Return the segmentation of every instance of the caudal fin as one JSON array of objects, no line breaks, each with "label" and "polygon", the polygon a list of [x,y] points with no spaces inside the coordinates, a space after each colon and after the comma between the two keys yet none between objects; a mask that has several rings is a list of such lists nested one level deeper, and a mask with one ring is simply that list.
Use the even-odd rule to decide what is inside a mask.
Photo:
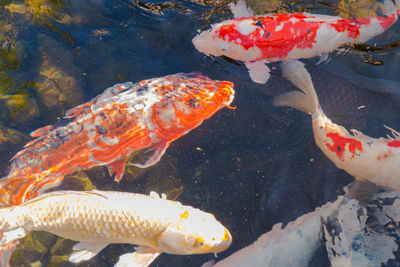
[{"label": "caudal fin", "polygon": [[319,103],[310,75],[306,69],[305,70],[304,64],[296,60],[288,62],[284,62],[282,65],[282,75],[286,78],[302,91],[292,91],[279,95],[274,98],[273,105],[276,106],[289,106],[309,114],[312,114],[314,110],[318,107]]},{"label": "caudal fin", "polygon": [[58,186],[62,182],[63,176],[59,175],[55,176],[45,176],[44,178],[38,179],[35,177],[22,176],[12,177],[3,177],[0,181],[0,206],[5,206],[18,205],[24,202],[40,195],[49,189]]}]

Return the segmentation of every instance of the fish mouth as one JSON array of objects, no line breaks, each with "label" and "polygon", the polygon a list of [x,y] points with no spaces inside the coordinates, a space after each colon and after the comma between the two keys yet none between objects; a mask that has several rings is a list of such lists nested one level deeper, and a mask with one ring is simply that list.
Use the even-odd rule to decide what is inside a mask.
[{"label": "fish mouth", "polygon": [[228,230],[226,229],[224,229],[225,233],[224,232],[224,236],[221,241],[221,242],[215,245],[214,244],[213,251],[216,253],[222,252],[223,251],[227,249],[228,249],[232,242],[232,237]]},{"label": "fish mouth", "polygon": [[229,86],[226,86],[224,89],[225,92],[224,93],[225,95],[229,95],[229,97],[224,103],[225,107],[229,108],[230,109],[236,109],[236,107],[233,107],[229,105],[234,101],[235,92],[233,88],[233,83],[229,82],[226,83],[229,83]]},{"label": "fish mouth", "polygon": [[230,107],[231,107],[230,105],[233,101],[234,100],[235,90],[234,92],[233,88],[231,88],[231,94],[228,100],[225,104],[225,106]]},{"label": "fish mouth", "polygon": [[204,33],[201,33],[197,35],[192,39],[192,42],[196,49],[200,52],[206,55],[207,56],[211,55],[210,54],[206,52],[203,48],[204,46],[202,45],[203,41],[201,39],[201,35]]}]

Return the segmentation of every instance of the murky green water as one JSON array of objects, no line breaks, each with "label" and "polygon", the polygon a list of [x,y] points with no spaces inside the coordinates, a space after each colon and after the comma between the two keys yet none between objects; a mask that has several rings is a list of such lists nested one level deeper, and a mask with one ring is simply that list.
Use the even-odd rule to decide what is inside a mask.
[{"label": "murky green water", "polygon": [[[272,96],[294,88],[281,76],[279,66],[272,64],[272,77],[267,85],[256,84],[251,81],[243,64],[222,58],[209,58],[200,53],[192,46],[191,40],[198,31],[209,27],[213,23],[232,17],[224,1],[101,1],[26,0],[22,1],[0,1],[0,171],[3,176],[7,173],[8,161],[29,139],[29,133],[38,128],[55,122],[67,109],[89,100],[111,85],[123,81],[135,81],[181,72],[199,71],[213,79],[228,80],[235,83],[235,110],[224,109],[195,129],[173,143],[157,166],[142,170],[129,166],[121,183],[117,185],[109,176],[104,166],[66,177],[61,189],[88,189],[115,190],[147,193],[151,190],[168,193],[183,203],[211,212],[231,231],[234,240],[230,249],[220,254],[221,258],[252,242],[278,222],[288,222],[342,194],[342,187],[354,180],[348,174],[336,168],[315,145],[309,116],[291,109],[271,107]],[[346,47],[330,55],[330,62],[315,65],[318,59],[305,60],[315,83],[322,107],[333,121],[346,127],[358,129],[371,136],[378,137],[386,134],[383,124],[396,128],[400,126],[399,112],[400,77],[399,72],[400,50],[395,46],[400,39],[400,24],[396,23],[393,27],[367,44],[384,48],[367,53],[365,47],[354,49]],[[42,233],[34,233],[22,241],[12,260],[12,266],[71,266],[67,261],[73,242]],[[301,3],[253,0],[248,3],[260,14],[268,12],[305,9],[316,13],[366,16],[374,9],[364,7],[371,2],[350,1],[323,3],[312,1]],[[79,266],[112,266],[119,255],[134,250],[132,245],[110,245],[92,260]],[[162,254],[152,266],[199,266],[214,255],[178,256]],[[322,249],[313,261],[320,266],[328,266],[327,256]],[[386,87],[399,89],[398,95],[378,93]]]}]

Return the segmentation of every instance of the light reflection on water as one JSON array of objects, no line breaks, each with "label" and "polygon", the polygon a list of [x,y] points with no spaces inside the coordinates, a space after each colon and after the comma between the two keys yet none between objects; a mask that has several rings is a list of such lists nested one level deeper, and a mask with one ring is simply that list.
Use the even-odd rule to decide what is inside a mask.
[{"label": "light reflection on water", "polygon": [[[208,6],[187,1],[168,2],[148,1],[30,1],[24,2],[1,1],[0,106],[0,124],[1,173],[6,174],[8,159],[26,143],[28,132],[52,123],[68,109],[94,97],[110,86],[121,81],[133,81],[180,72],[200,71],[214,79],[234,81],[236,91],[235,110],[224,109],[196,129],[174,142],[161,162],[148,170],[128,169],[120,185],[113,183],[102,166],[75,177],[87,177],[99,189],[139,192],[160,191],[174,191],[184,186],[179,201],[212,212],[232,233],[234,241],[230,249],[219,256],[224,257],[252,242],[278,222],[287,222],[336,198],[352,179],[348,174],[336,168],[314,144],[309,116],[293,110],[272,108],[272,96],[291,89],[291,85],[281,77],[279,64],[273,64],[272,78],[266,86],[252,83],[243,64],[222,58],[209,58],[196,51],[190,42],[197,30],[207,28],[210,24],[232,17],[222,0],[217,7]],[[305,60],[321,99],[321,105],[332,120],[349,128],[356,128],[373,137],[386,135],[383,123],[394,128],[399,127],[399,96],[378,93],[387,80],[394,89],[400,83],[399,68],[399,49],[391,47],[387,50],[368,52],[348,48],[343,55],[332,53],[329,62],[316,65],[317,59]],[[161,266],[181,266],[198,265],[212,258],[212,255],[181,256],[163,255],[153,264]],[[60,240],[46,239],[48,246],[37,259],[37,252],[28,249],[23,254],[32,261],[41,260],[45,265],[60,261]],[[132,250],[132,245],[113,245],[108,247],[96,258],[81,266],[108,266],[121,254]],[[400,24],[398,23],[381,35],[368,43],[386,45],[400,40]],[[276,1],[267,7],[254,0],[253,5],[259,13],[299,8],[300,4],[286,1],[281,5]],[[301,6],[313,12],[336,14],[335,6],[310,1]],[[62,189],[86,188],[79,180],[70,178],[63,183]],[[320,252],[314,261],[327,266],[326,253]],[[365,64],[365,58],[372,58],[384,63],[380,65]],[[384,80],[372,82],[368,78],[379,78]],[[62,253],[69,254],[68,250],[61,246]]]}]

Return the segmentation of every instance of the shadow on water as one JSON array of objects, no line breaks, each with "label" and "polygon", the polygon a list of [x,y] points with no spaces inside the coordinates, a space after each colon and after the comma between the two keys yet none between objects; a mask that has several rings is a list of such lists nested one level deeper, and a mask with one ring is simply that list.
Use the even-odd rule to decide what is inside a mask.
[{"label": "shadow on water", "polygon": [[[272,107],[272,96],[294,89],[281,75],[279,64],[271,64],[272,76],[267,85],[254,84],[250,79],[244,64],[220,57],[212,58],[199,53],[190,42],[198,31],[206,29],[212,24],[232,17],[225,1],[111,1],[99,0],[69,1],[31,0],[26,2],[0,1],[0,130],[1,172],[5,175],[8,161],[27,141],[29,132],[47,124],[53,124],[70,108],[85,102],[117,82],[140,80],[180,72],[200,71],[214,79],[229,80],[235,83],[235,110],[224,109],[192,131],[173,143],[160,163],[153,167],[143,170],[129,167],[121,184],[114,183],[103,166],[73,175],[63,181],[62,189],[89,189],[116,190],[147,193],[153,190],[179,195],[180,202],[212,212],[232,233],[234,241],[230,249],[218,256],[223,258],[251,242],[278,222],[286,223],[341,195],[343,186],[352,181],[352,177],[335,167],[315,145],[309,116],[293,109]],[[331,119],[349,129],[354,128],[374,137],[384,136],[387,132],[382,126],[400,127],[399,112],[400,79],[398,75],[400,24],[396,23],[392,28],[370,42],[330,54],[329,61],[316,65],[317,59],[305,60],[306,66],[311,72],[322,107]],[[46,266],[65,264],[73,243],[69,241],[40,233],[31,235],[23,241],[12,262],[12,266],[41,261]],[[361,9],[362,0],[355,10],[350,4],[354,1],[327,2],[263,1],[253,0],[248,3],[258,14],[299,10],[328,14],[355,14],[362,11],[373,12],[373,8]],[[163,255],[155,261],[154,266],[181,266],[198,265],[214,257],[210,255],[183,256]],[[113,245],[108,247],[95,258],[81,266],[109,266],[124,252],[133,251],[131,245]],[[322,251],[313,261],[328,265],[326,255]]]}]

